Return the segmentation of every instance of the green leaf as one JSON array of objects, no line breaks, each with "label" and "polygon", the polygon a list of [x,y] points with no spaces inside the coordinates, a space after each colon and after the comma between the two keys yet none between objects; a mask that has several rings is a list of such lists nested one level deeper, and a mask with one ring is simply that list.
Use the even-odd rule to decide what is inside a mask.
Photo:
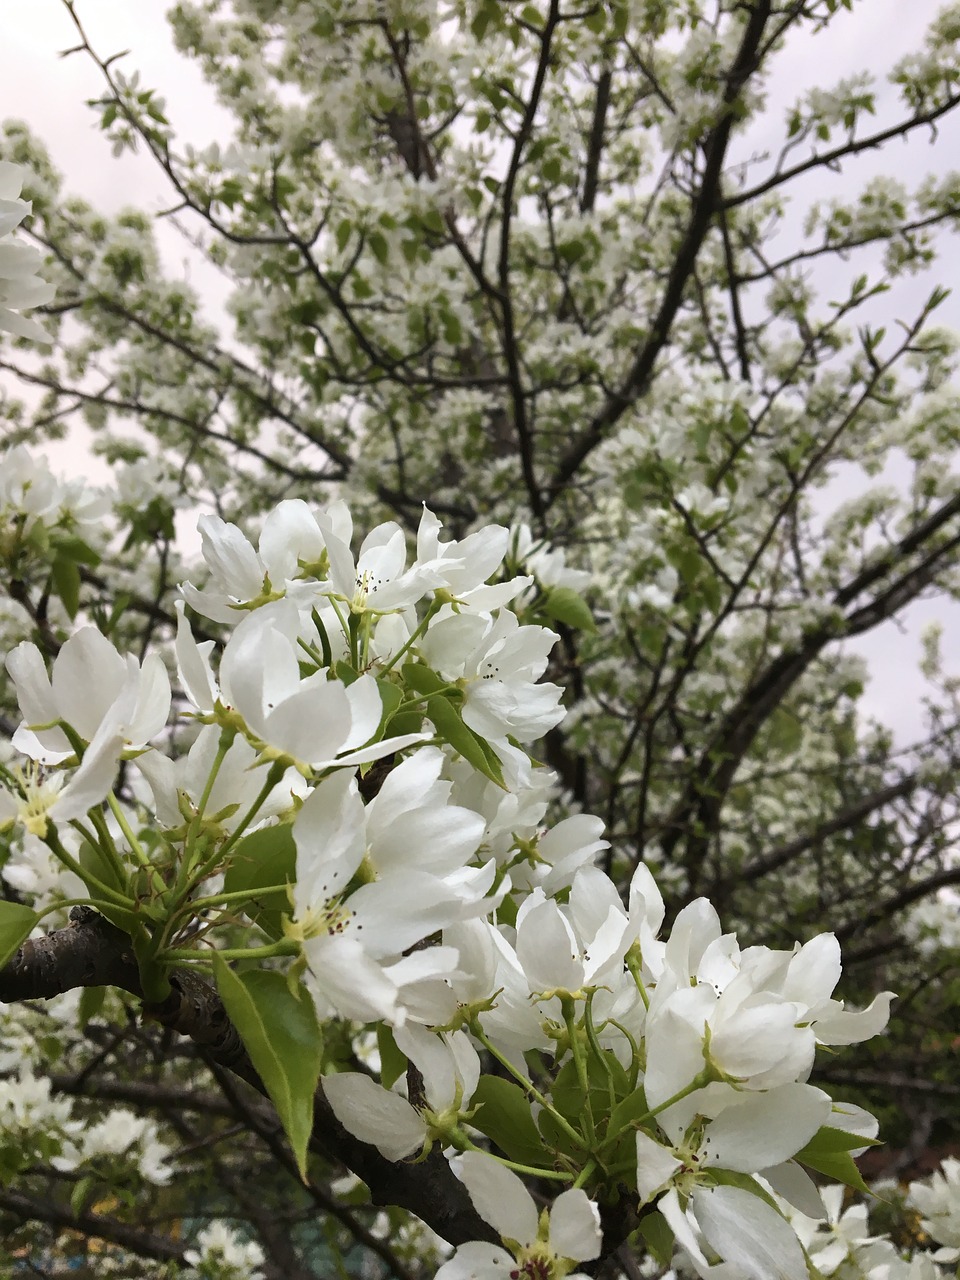
[{"label": "green leaf", "polygon": [[108,988],[101,986],[96,987],[84,987],[81,993],[78,1009],[78,1021],[81,1027],[85,1027],[101,1010],[104,1004]]},{"label": "green leaf", "polygon": [[290,823],[259,830],[241,839],[233,850],[224,880],[224,892],[250,891],[250,900],[243,908],[269,936],[276,938],[282,935],[282,915],[291,909],[286,889],[263,893],[259,890],[294,882],[296,878],[296,848]]},{"label": "green leaf", "polygon": [[464,723],[459,712],[447,697],[437,694],[427,698],[427,713],[441,738],[479,771],[502,787],[505,786],[499,762],[478,736]]},{"label": "green leaf", "polygon": [[522,1088],[516,1083],[495,1076],[482,1076],[473,1096],[473,1102],[477,1109],[471,1122],[488,1136],[510,1160],[545,1168],[553,1162],[546,1151],[532,1115],[530,1104]]},{"label": "green leaf", "polygon": [[79,1217],[87,1205],[89,1195],[94,1185],[94,1179],[89,1176],[79,1178],[70,1195],[70,1208],[75,1217]]},{"label": "green leaf", "polygon": [[548,591],[542,606],[547,616],[581,631],[596,632],[597,628],[588,605],[578,593],[567,587],[554,587]]},{"label": "green leaf", "polygon": [[675,1237],[663,1214],[657,1211],[644,1215],[639,1224],[639,1232],[656,1261],[663,1267],[669,1267],[673,1254]]},{"label": "green leaf", "polygon": [[493,14],[489,5],[482,5],[478,10],[470,26],[471,31],[476,41],[481,42],[491,21]]},{"label": "green leaf", "polygon": [[[83,840],[80,845],[78,860],[83,871],[125,894],[128,890],[128,885],[121,877],[115,864],[98,845],[94,845],[89,841]],[[86,881],[93,897],[99,896],[96,885]]]},{"label": "green leaf", "polygon": [[71,620],[75,618],[79,608],[79,598],[81,582],[79,568],[75,560],[59,553],[51,564],[51,575],[55,589]]},{"label": "green leaf", "polygon": [[451,683],[422,663],[409,662],[405,664],[402,669],[403,680],[408,687],[421,694],[430,695],[447,689]]},{"label": "green leaf", "polygon": [[397,685],[386,679],[378,679],[377,683],[383,707],[383,712],[380,726],[374,737],[374,741],[380,740],[385,734],[388,724],[403,700],[403,690]]},{"label": "green leaf", "polygon": [[389,249],[387,240],[381,232],[373,231],[368,237],[368,242],[375,258],[383,265],[387,262],[389,255]]},{"label": "green leaf", "polygon": [[557,1076],[551,1091],[551,1101],[558,1112],[575,1125],[584,1108],[585,1098],[578,1078],[575,1062],[570,1057],[561,1069]]},{"label": "green leaf", "polygon": [[443,216],[439,210],[435,208],[427,209],[422,215],[421,222],[426,230],[434,234],[443,234],[446,229],[446,225]]},{"label": "green leaf", "polygon": [[587,251],[587,246],[584,240],[571,240],[557,246],[557,252],[559,257],[566,263],[572,265],[581,260]]},{"label": "green leaf", "polygon": [[407,1067],[407,1059],[396,1044],[391,1028],[383,1023],[377,1025],[377,1039],[381,1065],[381,1082],[384,1088],[391,1089],[393,1085],[404,1073]]},{"label": "green leaf", "polygon": [[54,536],[54,541],[57,551],[67,556],[78,564],[85,564],[91,567],[96,567],[101,561],[100,554],[82,539],[74,535],[57,532]]},{"label": "green leaf", "polygon": [[583,1151],[560,1126],[549,1111],[543,1110],[537,1118],[537,1126],[548,1148],[578,1161],[582,1159]]},{"label": "green leaf", "polygon": [[237,974],[214,952],[213,960],[218,992],[277,1111],[291,1145],[301,1177],[306,1180],[307,1149],[313,1125],[314,1097],[321,1069],[323,1042],[312,999],[301,986],[297,997],[288,989],[286,975],[274,970],[256,970]]},{"label": "green leaf", "polygon": [[643,1087],[639,1087],[615,1105],[611,1114],[607,1131],[612,1136],[632,1125],[642,1117],[646,1115],[649,1109]]},{"label": "green leaf", "polygon": [[832,1154],[869,1146],[882,1145],[875,1139],[869,1139],[862,1135],[852,1134],[841,1129],[823,1125],[806,1146],[796,1155],[795,1159],[802,1160],[808,1155],[817,1156]]},{"label": "green leaf", "polygon": [[800,1163],[824,1175],[860,1191],[868,1190],[849,1151],[862,1147],[879,1145],[878,1141],[828,1126],[822,1126],[810,1141],[794,1158]]},{"label": "green leaf", "polygon": [[0,966],[4,965],[11,958],[39,921],[40,917],[32,910],[24,905],[0,900]]},{"label": "green leaf", "polygon": [[[870,1190],[864,1181],[849,1151],[841,1151],[810,1154],[805,1150],[794,1157],[798,1162],[823,1175],[859,1191],[869,1194]],[[863,1145],[862,1138],[859,1143]]]}]

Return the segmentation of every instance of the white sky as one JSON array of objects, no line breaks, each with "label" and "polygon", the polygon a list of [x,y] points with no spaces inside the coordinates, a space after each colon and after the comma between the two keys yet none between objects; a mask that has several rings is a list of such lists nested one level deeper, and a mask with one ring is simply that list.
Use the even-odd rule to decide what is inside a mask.
[{"label": "white sky", "polygon": [[[78,43],[75,31],[61,0],[0,0],[0,117],[22,118],[47,144],[70,189],[108,213],[130,204],[157,212],[169,202],[169,190],[151,162],[143,153],[114,161],[86,101],[102,93],[98,70],[81,52],[63,60],[58,53]],[[808,86],[824,86],[869,67],[879,73],[919,41],[941,5],[934,0],[858,0],[853,14],[841,14],[825,35],[793,42],[778,56],[766,114],[738,145],[738,159],[763,154],[780,140],[785,106]],[[167,98],[167,112],[181,140],[199,147],[230,136],[230,120],[194,66],[174,51],[164,16],[168,4],[155,0],[77,0],[77,8],[94,48],[104,57],[129,49],[132,54],[118,65],[128,74],[139,68],[142,82]],[[957,633],[960,611],[922,602],[911,610],[905,622],[888,624],[856,645],[869,658],[873,676],[864,707],[894,728],[900,741],[907,742],[921,731],[918,707],[924,684],[917,670],[920,628],[940,616]],[[805,181],[801,194],[807,200],[849,196],[867,176],[889,172],[911,184],[931,170],[958,164],[957,123],[948,119],[937,147],[931,147],[928,130],[847,165],[842,176],[819,170]],[[199,288],[215,317],[226,291],[220,276],[195,258],[171,228],[160,237],[169,270],[185,274]],[[893,303],[889,319],[910,314],[935,283],[928,278],[907,285]],[[85,451],[64,444],[59,465],[101,480],[104,468]],[[888,86],[878,101],[878,122],[894,107],[894,90]],[[940,315],[944,321],[960,328],[960,295]],[[856,491],[853,479],[835,491],[838,501]]]}]

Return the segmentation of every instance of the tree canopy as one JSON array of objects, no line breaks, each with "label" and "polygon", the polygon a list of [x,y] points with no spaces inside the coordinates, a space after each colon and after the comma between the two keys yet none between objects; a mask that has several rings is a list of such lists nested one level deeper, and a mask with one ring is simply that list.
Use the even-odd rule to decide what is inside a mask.
[{"label": "tree canopy", "polygon": [[[898,683],[899,671],[868,669],[854,643],[922,601],[953,602],[959,585],[957,338],[940,320],[955,259],[960,172],[891,177],[928,137],[953,137],[960,100],[960,6],[934,11],[926,38],[888,68],[802,89],[781,119],[766,111],[784,51],[805,40],[815,52],[870,19],[853,0],[213,0],[170,9],[176,47],[199,65],[234,122],[233,135],[204,146],[175,136],[162,92],[86,35],[82,3],[64,0],[83,56],[102,76],[93,111],[122,175],[125,151],[146,152],[170,188],[165,209],[102,214],[69,190],[28,122],[6,120],[0,142],[0,636],[10,678],[0,684],[0,1119],[0,1217],[11,1236],[9,1273],[56,1274],[69,1254],[99,1275],[430,1276],[456,1246],[450,1280],[506,1266],[558,1280],[575,1267],[634,1278],[677,1266],[765,1280],[827,1261],[827,1240],[847,1239],[850,1274],[903,1265],[924,1230],[946,1248],[960,1241],[958,1171],[872,1211],[889,1253],[871,1253],[825,1190],[829,1227],[781,1234],[816,1193],[800,1167],[860,1188],[849,1152],[871,1144],[870,1109],[903,1172],[932,1138],[957,1141],[957,911],[958,685],[940,627],[924,634],[925,696],[908,741],[868,714],[868,680]],[[101,489],[63,475],[61,451],[83,424],[113,479]],[[173,229],[227,298],[214,306],[162,250]],[[888,173],[860,178],[862,156]]]}]

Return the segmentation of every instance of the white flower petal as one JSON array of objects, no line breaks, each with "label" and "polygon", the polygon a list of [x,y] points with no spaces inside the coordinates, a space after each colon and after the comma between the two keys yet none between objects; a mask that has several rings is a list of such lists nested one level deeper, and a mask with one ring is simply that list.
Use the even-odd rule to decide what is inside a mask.
[{"label": "white flower petal", "polygon": [[817,1018],[814,1024],[814,1033],[818,1042],[825,1045],[855,1044],[871,1038],[884,1030],[889,1020],[891,1003],[896,997],[895,993],[887,991],[878,994],[866,1009],[857,1011],[843,1009]]},{"label": "white flower petal", "polygon": [[516,1259],[501,1247],[483,1242],[468,1242],[458,1248],[454,1256],[438,1270],[435,1280],[507,1280],[511,1273],[516,1270]]},{"label": "white flower petal", "polygon": [[787,1160],[801,1150],[827,1120],[831,1110],[831,1100],[826,1093],[809,1085],[792,1083],[762,1093],[740,1094],[735,1104],[727,1107],[707,1126],[703,1151],[703,1164],[746,1173],[754,1173]]},{"label": "white flower petal", "polygon": [[671,1150],[662,1145],[641,1129],[636,1134],[637,1166],[637,1185],[640,1206],[647,1204],[668,1184],[675,1174],[682,1166],[682,1161],[676,1158]]},{"label": "white flower petal", "polygon": [[562,1192],[553,1203],[549,1216],[549,1244],[558,1256],[578,1261],[590,1260],[599,1257],[602,1246],[602,1234],[598,1207],[583,1190],[574,1188]]},{"label": "white flower petal", "polygon": [[322,1077],[323,1091],[338,1120],[351,1133],[362,1141],[375,1146],[387,1160],[398,1161],[421,1149],[428,1130],[423,1120],[410,1103],[398,1095],[384,1089],[369,1077],[360,1073],[338,1073]]},{"label": "white flower petal", "polygon": [[725,1262],[731,1263],[750,1280],[809,1280],[802,1248],[793,1229],[775,1209],[749,1191],[734,1186],[718,1186],[711,1188],[698,1187],[691,1198],[693,1212],[707,1242]]},{"label": "white flower petal", "polygon": [[461,1177],[478,1212],[506,1240],[529,1246],[537,1237],[538,1213],[532,1197],[519,1177],[492,1158],[483,1154],[469,1151],[462,1156]]}]

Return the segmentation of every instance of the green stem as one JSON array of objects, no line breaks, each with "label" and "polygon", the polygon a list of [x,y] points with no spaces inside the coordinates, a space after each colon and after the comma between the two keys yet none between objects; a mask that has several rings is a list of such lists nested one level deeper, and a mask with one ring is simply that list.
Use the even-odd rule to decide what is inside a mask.
[{"label": "green stem", "polygon": [[337,600],[334,596],[327,596],[328,599],[339,621],[345,637],[349,642],[350,638],[350,628],[347,621],[344,617]]},{"label": "green stem", "polygon": [[331,668],[333,664],[332,657],[332,651],[329,638],[326,627],[318,610],[314,607],[311,611],[311,615],[317,630],[321,645],[322,655],[322,665],[327,668]]},{"label": "green stem", "polygon": [[[128,911],[135,910],[135,904],[133,900],[107,884],[94,874],[86,869],[64,848],[57,836],[49,826],[45,841],[58,860],[86,884],[94,886],[101,894],[105,900]],[[79,829],[86,839],[90,839],[80,823],[70,823]]]},{"label": "green stem", "polygon": [[478,1146],[465,1136],[461,1135],[458,1141],[453,1142],[459,1149],[479,1152],[495,1160],[502,1165],[516,1172],[540,1179],[544,1179],[567,1182],[572,1181],[573,1175],[559,1171],[526,1165],[496,1154]]},{"label": "green stem", "polygon": [[196,817],[201,820],[220,769],[227,753],[235,740],[237,730],[230,728],[223,728],[220,734],[217,753],[198,803]]},{"label": "green stem", "polygon": [[271,792],[281,779],[286,771],[286,765],[276,760],[270,767],[267,778],[250,808],[223,846],[218,849],[216,853],[201,869],[201,874],[194,878],[196,883],[206,877],[217,863],[222,861],[254,819]]},{"label": "green stem", "polygon": [[585,1006],[585,1015],[584,1020],[587,1037],[594,1055],[600,1062],[606,1072],[608,1083],[608,1092],[610,1111],[616,1104],[616,1089],[611,1066],[600,1042],[593,1022],[592,1011],[592,1004],[596,991],[592,990],[588,994]]},{"label": "green stem", "polygon": [[637,956],[628,952],[625,959],[627,967],[633,978],[639,994],[644,1005],[645,1010],[649,1010],[649,997],[642,979],[641,963]]},{"label": "green stem", "polygon": [[560,998],[562,1012],[573,1057],[579,1085],[584,1099],[584,1118],[590,1146],[595,1146],[596,1136],[589,1085],[587,1066],[576,1018],[576,1002],[571,996],[565,995]]},{"label": "green stem", "polygon": [[297,643],[299,647],[310,659],[315,665],[316,670],[322,670],[325,665],[322,656],[313,645],[304,640],[302,637],[298,637]]},{"label": "green stem", "polygon": [[104,853],[120,883],[126,885],[129,879],[127,870],[116,846],[103,814],[99,807],[90,810],[88,815],[95,829],[98,839],[92,838],[79,820],[71,825],[80,830],[91,845],[100,849]]},{"label": "green stem", "polygon": [[351,610],[348,621],[348,631],[350,646],[351,664],[355,672],[360,672],[362,668],[360,645],[360,632],[363,615],[355,613]]},{"label": "green stem", "polygon": [[[295,941],[284,938],[272,944],[253,948],[236,948],[216,949],[215,954],[225,960],[257,960],[298,954],[301,946]],[[208,956],[194,948],[178,948],[173,947],[163,949],[158,958],[165,963],[180,961],[207,961]],[[208,955],[212,964],[213,951]]]},{"label": "green stem", "polygon": [[597,1168],[597,1162],[591,1158],[581,1170],[574,1181],[573,1186],[576,1189],[582,1188],[589,1178],[593,1175]]},{"label": "green stem", "polygon": [[715,1077],[708,1068],[704,1067],[690,1083],[656,1107],[636,1119],[632,1124],[636,1127],[642,1126],[646,1121],[654,1118],[673,1105],[709,1084]]},{"label": "green stem", "polygon": [[425,632],[432,618],[438,610],[439,606],[433,601],[422,621],[407,641],[381,670],[381,674],[386,674],[393,668],[400,659]]},{"label": "green stem", "polygon": [[151,878],[161,891],[165,888],[157,870],[146,853],[132,829],[115,795],[111,791],[107,798],[109,806],[131,850],[141,867],[151,872]]},{"label": "green stem", "polygon": [[215,907],[229,902],[242,901],[249,901],[271,893],[286,892],[289,886],[288,881],[280,884],[228,892],[190,900],[186,905],[192,912],[210,907]]},{"label": "green stem", "polygon": [[589,1150],[589,1145],[584,1139],[554,1107],[544,1095],[503,1055],[495,1047],[483,1031],[478,1019],[474,1018],[470,1025],[471,1032],[491,1054],[543,1108],[554,1119],[558,1126],[576,1146],[585,1151]]},{"label": "green stem", "polygon": [[640,1051],[636,1041],[627,1027],[615,1019],[609,1018],[609,1024],[617,1028],[628,1042],[631,1048],[631,1066],[630,1077],[631,1091],[637,1087],[640,1067]]}]

